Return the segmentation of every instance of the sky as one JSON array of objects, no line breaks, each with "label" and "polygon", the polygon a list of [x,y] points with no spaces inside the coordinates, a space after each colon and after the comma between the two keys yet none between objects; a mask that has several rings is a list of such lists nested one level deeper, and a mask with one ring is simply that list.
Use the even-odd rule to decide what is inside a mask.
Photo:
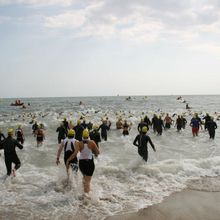
[{"label": "sky", "polygon": [[13,97],[38,97],[89,96],[142,95],[179,95],[202,94],[220,94],[220,0],[214,0],[109,0],[0,0],[0,98]]}]

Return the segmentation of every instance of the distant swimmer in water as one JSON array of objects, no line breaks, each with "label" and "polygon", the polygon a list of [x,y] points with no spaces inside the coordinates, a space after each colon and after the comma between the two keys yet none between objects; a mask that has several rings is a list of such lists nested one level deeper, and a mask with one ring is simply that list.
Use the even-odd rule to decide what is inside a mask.
[{"label": "distant swimmer in water", "polygon": [[[0,145],[0,149],[4,149],[5,161],[5,163],[7,171],[7,175],[10,176],[12,172],[13,177],[14,176],[16,176],[16,170],[18,170],[20,168],[21,164],[20,160],[17,155],[15,148],[18,147],[19,149],[23,149],[23,147],[17,140],[13,138],[13,129],[11,128],[9,129],[8,130],[8,137],[1,142]],[[15,165],[13,169],[12,168],[12,163],[16,164]]]},{"label": "distant swimmer in water", "polygon": [[80,141],[78,146],[76,146],[74,153],[68,158],[66,164],[67,170],[69,169],[70,161],[77,156],[77,153],[80,152],[79,161],[79,167],[81,172],[83,176],[83,184],[84,192],[86,196],[89,196],[90,189],[90,185],[93,174],[95,169],[95,165],[93,157],[93,154],[94,152],[97,157],[100,153],[100,152],[96,144],[93,140],[89,140],[89,133],[88,129],[84,129],[86,130],[83,130],[83,137],[82,141]]},{"label": "distant swimmer in water", "polygon": [[152,141],[151,140],[151,139],[147,134],[148,129],[145,125],[142,129],[142,132],[136,136],[134,141],[133,144],[134,145],[138,147],[138,152],[141,157],[147,162],[148,158],[148,142],[149,142],[151,146],[155,153],[156,151],[155,147]]},{"label": "distant swimmer in water", "polygon": [[186,103],[186,109],[191,109],[191,106],[190,108],[188,103]]},{"label": "distant swimmer in water", "polygon": [[[59,159],[62,151],[64,148],[64,163],[66,164],[68,158],[74,153],[76,148],[78,149],[78,146],[79,142],[74,138],[75,136],[75,131],[72,129],[71,128],[68,132],[67,137],[61,143],[58,150],[57,155],[56,164],[59,165],[60,161]],[[78,170],[78,161],[77,157],[75,157],[71,159],[73,160],[69,160],[69,163],[72,168],[73,171],[77,172]],[[67,170],[67,175],[69,179],[69,170]]]}]

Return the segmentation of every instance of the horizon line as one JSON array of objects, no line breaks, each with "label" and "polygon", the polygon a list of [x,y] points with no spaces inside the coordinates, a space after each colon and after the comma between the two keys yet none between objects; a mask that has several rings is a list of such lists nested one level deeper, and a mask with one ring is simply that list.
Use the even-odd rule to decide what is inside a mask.
[{"label": "horizon line", "polygon": [[138,97],[144,96],[142,97],[155,96],[206,96],[210,95],[211,96],[220,95],[220,94],[161,94],[139,95],[122,95],[116,94],[118,95],[101,95],[103,96],[97,95],[92,95],[84,96],[86,95],[80,96],[38,96],[22,97],[21,96],[15,97],[0,97],[0,99],[20,99],[43,98],[78,98],[95,97],[130,97]]}]

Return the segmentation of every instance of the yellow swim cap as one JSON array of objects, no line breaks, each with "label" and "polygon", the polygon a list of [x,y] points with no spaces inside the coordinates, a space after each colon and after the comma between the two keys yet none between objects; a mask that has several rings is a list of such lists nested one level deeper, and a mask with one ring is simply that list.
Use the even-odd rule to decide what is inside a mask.
[{"label": "yellow swim cap", "polygon": [[81,124],[81,120],[77,120],[77,125],[80,125]]},{"label": "yellow swim cap", "polygon": [[144,133],[147,133],[148,129],[145,125],[142,129],[143,134]]},{"label": "yellow swim cap", "polygon": [[84,129],[83,132],[82,136],[84,139],[88,139],[89,135],[89,133],[88,129]]},{"label": "yellow swim cap", "polygon": [[67,137],[68,136],[72,137],[75,136],[75,130],[71,129],[68,131]]},{"label": "yellow swim cap", "polygon": [[7,131],[9,135],[12,135],[13,133],[13,128],[9,128]]}]

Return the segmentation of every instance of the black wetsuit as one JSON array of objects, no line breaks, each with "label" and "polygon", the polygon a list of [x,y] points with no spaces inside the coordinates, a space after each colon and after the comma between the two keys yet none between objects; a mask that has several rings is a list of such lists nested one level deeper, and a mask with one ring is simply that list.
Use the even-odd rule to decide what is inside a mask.
[{"label": "black wetsuit", "polygon": [[157,125],[158,119],[155,115],[152,119],[151,125],[152,123],[153,131],[156,132],[157,130]]},{"label": "black wetsuit", "polygon": [[83,140],[82,139],[82,135],[84,128],[82,125],[79,124],[75,126],[74,129],[76,134],[75,135],[75,139],[79,141]]},{"label": "black wetsuit", "polygon": [[16,170],[20,168],[21,164],[21,163],[17,155],[15,150],[16,146],[21,149],[23,149],[23,147],[18,141],[14,139],[10,136],[9,135],[6,139],[1,142],[1,144],[0,149],[4,149],[5,161],[5,163],[7,171],[7,175],[10,176],[12,169],[12,163],[16,164],[15,165],[14,169]]},{"label": "black wetsuit", "polygon": [[90,121],[87,125],[87,127],[89,131],[92,130],[93,125]]},{"label": "black wetsuit", "polygon": [[149,131],[149,128],[148,123],[147,123],[143,121],[144,122],[140,122],[138,125],[137,130],[141,133],[143,127],[146,126]]},{"label": "black wetsuit", "polygon": [[66,132],[68,132],[68,127],[69,125],[67,120],[65,118],[62,123],[63,123],[64,129],[65,127]]},{"label": "black wetsuit", "polygon": [[148,142],[149,142],[153,149],[154,151],[155,149],[154,145],[153,143],[148,135],[144,134],[138,134],[135,139],[133,143],[134,145],[138,147],[138,152],[141,157],[146,161],[148,160],[148,145],[147,147]]},{"label": "black wetsuit", "polygon": [[23,133],[21,129],[17,129],[16,132],[16,138],[19,143],[23,144],[24,142],[24,138]]},{"label": "black wetsuit", "polygon": [[207,115],[203,118],[205,121],[204,127],[206,131],[207,128],[207,124],[211,119],[212,118],[208,115]]},{"label": "black wetsuit", "polygon": [[100,134],[97,130],[93,130],[95,131],[90,132],[90,139],[94,141],[96,144],[98,148],[99,146],[99,142],[101,142],[101,138]]},{"label": "black wetsuit", "polygon": [[215,137],[215,129],[217,129],[217,125],[216,122],[215,122],[212,120],[211,120],[207,122],[207,128],[209,132],[210,139],[214,139]]},{"label": "black wetsuit", "polygon": [[34,134],[38,128],[37,122],[36,124],[35,122],[32,126],[32,130]]},{"label": "black wetsuit", "polygon": [[106,124],[102,123],[104,124],[101,124],[98,130],[101,129],[101,134],[102,140],[103,138],[106,142],[107,140],[107,132],[109,129],[109,128]]},{"label": "black wetsuit", "polygon": [[150,125],[151,127],[151,122],[149,118],[146,116],[145,115],[144,119],[145,124],[146,122],[148,129]]},{"label": "black wetsuit", "polygon": [[66,138],[67,134],[66,130],[64,126],[61,126],[57,128],[56,131],[57,133],[58,131],[58,143],[60,144],[62,139],[63,140]]},{"label": "black wetsuit", "polygon": [[157,135],[162,135],[163,130],[164,126],[163,120],[159,118],[159,119],[156,120],[155,124],[157,133],[159,134]]},{"label": "black wetsuit", "polygon": [[88,128],[88,125],[84,120],[81,124],[81,125],[84,129]]},{"label": "black wetsuit", "polygon": [[183,117],[181,117],[182,123],[182,127],[184,130],[187,123],[187,120]]},{"label": "black wetsuit", "polygon": [[179,116],[176,120],[177,131],[180,131],[182,129],[183,123],[182,119],[181,119]]}]

